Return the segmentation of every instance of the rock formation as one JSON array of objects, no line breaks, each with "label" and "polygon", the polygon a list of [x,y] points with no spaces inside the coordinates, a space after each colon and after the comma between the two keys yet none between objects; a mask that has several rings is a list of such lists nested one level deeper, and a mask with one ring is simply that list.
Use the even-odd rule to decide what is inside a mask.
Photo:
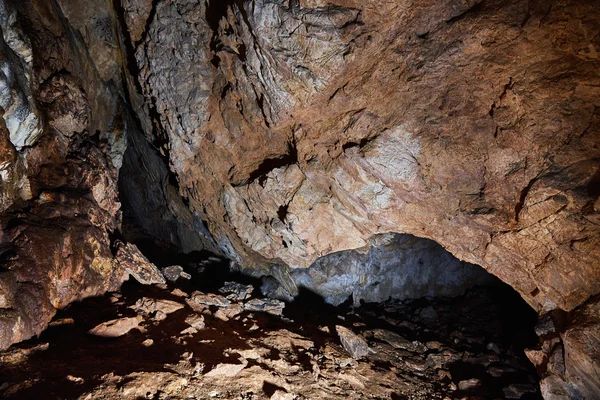
[{"label": "rock formation", "polygon": [[89,0],[0,0],[0,107],[0,225],[0,348],[40,333],[56,310],[73,301],[118,287],[128,274],[114,256],[121,223],[120,195],[129,207],[126,211],[148,234],[188,252],[206,249],[223,254],[251,273],[281,275],[280,284],[298,268],[307,268],[334,253],[366,252],[381,234],[399,233],[434,240],[462,261],[479,265],[509,284],[541,315],[560,309],[568,315],[557,334],[566,352],[564,371],[549,371],[555,381],[583,394],[598,385],[596,361],[584,349],[598,347],[598,336],[585,333],[594,308],[600,286],[600,10],[593,2],[567,0],[562,2],[489,0],[400,1],[312,0]]}]

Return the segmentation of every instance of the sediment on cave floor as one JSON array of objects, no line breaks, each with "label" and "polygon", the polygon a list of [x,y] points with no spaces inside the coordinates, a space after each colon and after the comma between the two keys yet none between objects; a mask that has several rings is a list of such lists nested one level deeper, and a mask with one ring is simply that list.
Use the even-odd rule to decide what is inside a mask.
[{"label": "sediment on cave floor", "polygon": [[533,329],[537,316],[511,288],[489,277],[455,297],[431,296],[411,299],[353,303],[351,296],[335,308],[319,295],[303,288],[293,301],[285,302],[264,296],[262,292],[272,285],[268,276],[261,280],[228,270],[226,260],[218,257],[200,258],[188,255],[180,258],[185,268],[167,265],[176,255],[153,259],[161,268],[167,284],[141,285],[135,281],[127,282],[120,291],[82,301],[59,312],[39,338],[18,344],[0,355],[0,389],[4,398],[157,399],[211,398],[224,399],[424,399],[479,398],[541,399],[536,371],[523,352],[526,347],[536,346],[537,338]]}]

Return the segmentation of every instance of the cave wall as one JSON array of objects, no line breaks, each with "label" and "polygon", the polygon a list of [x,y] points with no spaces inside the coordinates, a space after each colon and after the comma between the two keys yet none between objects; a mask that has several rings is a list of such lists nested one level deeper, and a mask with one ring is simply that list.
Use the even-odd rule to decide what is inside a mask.
[{"label": "cave wall", "polygon": [[[123,165],[128,138],[144,137],[127,88],[131,83],[118,15],[112,1],[97,0],[82,2],[74,0],[45,0],[9,1],[1,0],[0,5],[0,148],[0,330],[0,350],[40,333],[47,325],[56,311],[77,300],[117,289],[135,268],[127,261],[137,255],[135,247],[118,245],[121,216],[118,183],[119,170]],[[204,236],[197,234],[184,244],[201,250]],[[175,222],[165,228],[163,233],[167,236],[179,231],[184,223]],[[178,213],[192,215],[182,206],[171,210],[171,218],[177,220]],[[164,165],[154,165],[158,175],[169,169]],[[140,145],[138,152],[142,153],[148,148]],[[144,264],[138,270],[152,266]],[[146,184],[157,184],[150,179]]]},{"label": "cave wall", "polygon": [[598,174],[600,170],[598,10],[592,2],[578,1],[376,1],[210,1],[177,0],[151,2],[124,1],[125,18],[139,73],[139,82],[145,98],[145,116],[158,128],[153,136],[167,138],[163,147],[191,210],[206,220],[217,242],[228,255],[244,265],[261,268],[270,263],[306,268],[319,258],[336,251],[364,247],[376,233],[401,232],[435,240],[459,258],[482,266],[514,287],[537,311],[572,310],[600,291]]},{"label": "cave wall", "polygon": [[435,242],[405,234],[381,234],[373,237],[365,248],[338,252],[320,258],[308,268],[292,269],[283,279],[275,272],[275,278],[285,282],[288,275],[294,286],[290,289],[293,293],[299,288],[305,288],[323,297],[327,303],[338,305],[350,299],[356,307],[362,302],[371,303],[386,302],[389,298],[400,300],[428,297],[453,297],[461,295],[468,289],[479,285],[484,286],[497,284],[498,280],[478,266],[458,260]]},{"label": "cave wall", "polygon": [[[94,16],[98,18],[96,28],[85,37],[67,21],[60,4],[55,1],[1,1],[0,5],[1,25],[0,49],[2,92],[0,96],[3,115],[0,119],[0,134],[2,143],[1,216],[0,250],[2,261],[0,273],[0,349],[42,332],[58,308],[62,308],[75,300],[117,288],[126,276],[115,264],[110,247],[110,234],[118,228],[120,215],[116,179],[125,147],[125,127],[123,123],[118,75],[120,54],[112,33],[113,20],[107,7]],[[95,41],[103,50],[91,55],[90,47]],[[102,69],[95,67],[104,61]]]},{"label": "cave wall", "polygon": [[[0,173],[0,348],[40,332],[57,309],[78,299],[117,287],[128,275],[113,255],[121,221],[117,182],[121,168],[120,192],[139,210],[138,221],[147,216],[145,229],[189,249],[217,248],[244,268],[271,273],[309,267],[330,255],[369,247],[379,235],[395,232],[434,240],[461,260],[480,265],[515,288],[540,315],[557,308],[580,316],[600,291],[600,11],[593,1],[463,0],[428,1],[284,0],[94,0],[83,3],[79,0],[0,0],[0,58],[1,68]],[[578,318],[570,320],[560,338],[571,351],[570,337],[580,338],[575,355],[598,341],[576,333]],[[580,370],[565,368],[559,380],[585,382],[597,363]]]}]

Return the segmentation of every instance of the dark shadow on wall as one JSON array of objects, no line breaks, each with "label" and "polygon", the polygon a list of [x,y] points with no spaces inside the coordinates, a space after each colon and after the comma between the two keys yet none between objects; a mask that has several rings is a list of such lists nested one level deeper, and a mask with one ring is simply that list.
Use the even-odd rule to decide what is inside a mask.
[{"label": "dark shadow on wall", "polygon": [[119,194],[123,212],[123,222],[122,233],[126,241],[134,243],[154,241],[158,247],[168,248],[171,252],[188,254],[193,252],[204,251],[219,252],[209,232],[200,217],[191,212],[180,195],[176,180],[159,154],[136,127],[135,122],[131,117],[128,122],[128,146],[124,156],[123,163],[119,176]]}]

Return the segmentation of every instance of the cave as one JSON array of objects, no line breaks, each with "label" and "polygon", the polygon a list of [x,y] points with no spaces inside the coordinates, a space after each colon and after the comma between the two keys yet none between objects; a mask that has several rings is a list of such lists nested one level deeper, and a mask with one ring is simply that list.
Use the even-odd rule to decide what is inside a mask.
[{"label": "cave", "polygon": [[600,11],[594,1],[410,0],[0,0],[0,394],[2,398],[47,399],[465,399],[597,399],[600,392]]}]

